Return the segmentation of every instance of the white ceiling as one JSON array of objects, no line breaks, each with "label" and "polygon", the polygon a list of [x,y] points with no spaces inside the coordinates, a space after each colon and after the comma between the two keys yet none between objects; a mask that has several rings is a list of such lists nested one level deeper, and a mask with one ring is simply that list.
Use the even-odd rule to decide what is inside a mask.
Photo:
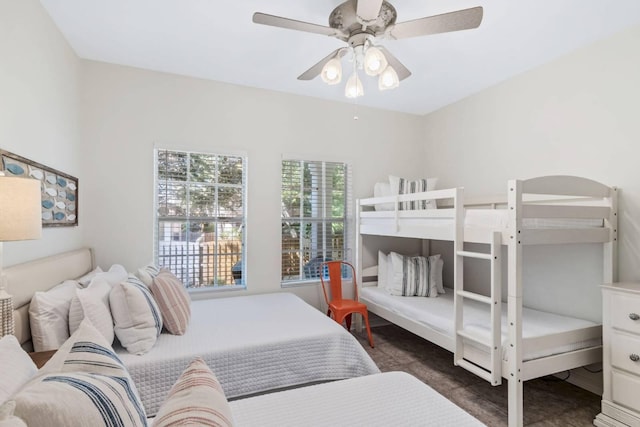
[{"label": "white ceiling", "polygon": [[[257,11],[328,26],[328,15],[340,0],[64,0],[40,0],[77,54],[82,58],[172,73],[344,102],[344,83],[329,87],[318,78],[312,81],[298,81],[296,77],[342,44],[339,40],[324,36],[252,24],[252,14]],[[478,29],[399,40],[386,40],[382,43],[414,73],[393,91],[379,92],[375,78],[362,75],[366,94],[357,101],[361,105],[417,114],[425,114],[599,39],[640,23],[640,0],[427,0],[390,0],[398,12],[398,22],[480,5],[484,7],[484,20]]]}]

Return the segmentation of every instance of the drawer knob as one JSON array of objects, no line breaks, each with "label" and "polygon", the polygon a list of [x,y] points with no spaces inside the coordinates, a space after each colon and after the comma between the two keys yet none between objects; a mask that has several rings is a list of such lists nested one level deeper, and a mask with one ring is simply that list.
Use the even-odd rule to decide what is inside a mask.
[{"label": "drawer knob", "polygon": [[631,354],[629,357],[631,361],[636,362],[638,362],[640,360],[640,356],[637,354]]},{"label": "drawer knob", "polygon": [[636,321],[640,319],[640,315],[639,315],[635,313],[630,313],[629,316],[630,319],[634,321]]}]

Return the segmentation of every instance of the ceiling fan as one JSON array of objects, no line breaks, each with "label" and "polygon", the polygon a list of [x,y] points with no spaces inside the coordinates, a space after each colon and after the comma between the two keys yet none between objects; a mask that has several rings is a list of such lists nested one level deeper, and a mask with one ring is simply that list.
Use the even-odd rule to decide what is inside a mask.
[{"label": "ceiling fan", "polygon": [[417,19],[396,24],[397,12],[393,5],[383,0],[347,0],[332,11],[329,17],[329,26],[325,26],[257,12],[253,16],[254,23],[319,34],[334,37],[346,42],[348,46],[339,48],[332,52],[299,76],[298,80],[311,80],[320,75],[323,80],[330,85],[340,83],[342,76],[341,58],[351,52],[354,70],[345,87],[345,95],[351,99],[363,95],[362,84],[357,73],[357,69],[363,69],[370,76],[379,76],[378,85],[380,90],[392,89],[398,86],[400,81],[410,76],[411,72],[385,48],[377,43],[381,39],[400,39],[475,28],[480,25],[483,15],[483,7],[476,7]]}]

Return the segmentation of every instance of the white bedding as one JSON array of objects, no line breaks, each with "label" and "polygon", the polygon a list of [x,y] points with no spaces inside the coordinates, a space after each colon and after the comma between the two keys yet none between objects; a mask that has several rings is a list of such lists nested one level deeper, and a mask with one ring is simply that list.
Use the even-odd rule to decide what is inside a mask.
[{"label": "white bedding", "polygon": [[236,427],[276,427],[365,426],[369,427],[408,426],[466,427],[485,425],[426,385],[407,373],[401,372],[388,372],[379,374],[328,383],[238,400],[231,402],[232,411]]},{"label": "white bedding", "polygon": [[378,373],[379,369],[354,337],[334,321],[293,294],[276,293],[271,294],[193,301],[191,321],[185,335],[179,336],[163,333],[149,353],[140,356],[129,353],[118,345],[113,346],[130,373],[139,391],[147,414],[154,416],[171,386],[194,357],[202,356],[220,381],[228,398],[313,382],[340,379]]},{"label": "white bedding", "polygon": [[[465,228],[475,228],[497,230],[502,230],[508,227],[509,213],[507,209],[465,209],[464,224]],[[602,227],[603,223],[602,219],[593,219],[571,218],[564,219],[558,218],[523,218],[523,228],[543,229],[582,228],[595,228]],[[438,218],[430,218],[426,215],[430,214],[428,210],[420,211],[402,211],[398,214],[405,225],[424,225],[424,221],[429,221],[429,226],[438,227],[438,226],[449,227],[451,223]],[[383,221],[395,221],[395,211],[377,211],[375,218],[365,216],[361,217],[362,224],[379,224]]]},{"label": "white bedding", "polygon": [[[446,293],[434,298],[391,296],[383,289],[375,287],[363,287],[360,292],[360,298],[365,303],[371,302],[384,307],[393,312],[420,323],[448,336],[453,337],[453,290],[446,287]],[[522,329],[523,339],[538,337],[598,325],[593,322],[536,310],[523,307],[523,325]],[[466,299],[464,304],[464,328],[474,332],[490,336],[490,320],[489,307],[485,304],[475,301]],[[537,349],[523,355],[523,360],[530,360],[584,348],[600,345],[601,339],[593,339],[582,341],[564,343],[560,346],[548,349]],[[507,360],[508,352],[506,348],[508,343],[507,330],[507,303],[502,303],[502,334],[503,360]]]}]

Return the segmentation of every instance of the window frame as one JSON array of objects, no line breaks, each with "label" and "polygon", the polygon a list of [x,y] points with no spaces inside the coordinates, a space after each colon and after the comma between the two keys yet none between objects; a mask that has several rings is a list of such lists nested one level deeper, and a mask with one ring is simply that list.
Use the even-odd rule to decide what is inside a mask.
[{"label": "window frame", "polygon": [[[354,249],[354,239],[353,212],[354,207],[353,188],[353,165],[351,161],[343,159],[330,158],[319,156],[314,156],[291,154],[284,154],[281,159],[280,166],[281,170],[280,193],[280,204],[284,207],[282,195],[283,183],[282,169],[284,161],[291,161],[313,163],[321,163],[323,170],[322,180],[327,180],[325,167],[327,163],[338,163],[343,165],[345,169],[345,201],[343,223],[344,230],[343,237],[343,251],[345,261],[352,262]],[[300,277],[296,279],[288,280],[283,280],[282,263],[282,258],[284,254],[282,234],[281,233],[280,246],[280,278],[281,288],[298,287],[316,285],[321,282],[319,277],[306,279]],[[319,223],[329,223],[334,222],[331,217],[319,219]],[[326,241],[319,242],[320,246],[325,247]],[[284,218],[281,213],[280,224],[282,225]],[[326,197],[323,193],[323,202]],[[305,179],[302,178],[301,186]],[[326,212],[322,209],[323,214]]]},{"label": "window frame", "polygon": [[[241,159],[243,168],[242,181],[242,198],[243,212],[241,224],[242,229],[241,238],[241,253],[240,260],[242,264],[242,283],[238,284],[224,285],[215,285],[196,287],[187,287],[185,284],[185,289],[196,298],[199,296],[204,297],[209,293],[214,293],[239,290],[246,290],[248,286],[247,259],[247,240],[248,218],[248,157],[246,151],[219,150],[211,151],[187,149],[183,148],[169,146],[165,144],[159,145],[154,143],[153,154],[153,211],[153,258],[156,265],[159,265],[159,248],[160,244],[159,225],[161,218],[159,214],[159,174],[158,165],[160,152],[164,151],[168,151],[187,154],[194,154],[207,155],[219,157],[236,157]],[[218,182],[210,185],[218,186]]]}]

